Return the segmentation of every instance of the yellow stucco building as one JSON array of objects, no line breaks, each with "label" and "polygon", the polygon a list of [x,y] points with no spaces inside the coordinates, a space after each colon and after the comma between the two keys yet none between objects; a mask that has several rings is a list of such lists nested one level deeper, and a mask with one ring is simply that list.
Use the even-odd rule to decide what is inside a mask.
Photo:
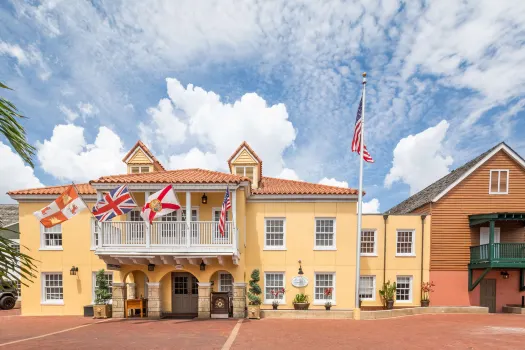
[{"label": "yellow stucco building", "polygon": [[[125,299],[148,298],[148,313],[150,317],[161,317],[166,315],[210,317],[213,292],[229,292],[230,317],[244,317],[246,305],[246,287],[253,269],[260,269],[263,309],[272,309],[272,289],[284,288],[287,292],[279,298],[280,308],[293,308],[292,302],[297,292],[309,295],[312,309],[324,309],[325,301],[331,301],[333,310],[350,310],[355,308],[356,225],[357,190],[268,177],[264,176],[262,161],[247,143],[241,144],[228,161],[229,173],[195,169],[167,171],[140,140],[122,160],[127,164],[128,174],[104,176],[87,184],[77,184],[79,193],[90,207],[106,192],[126,183],[140,207],[131,212],[104,223],[97,224],[87,209],[72,219],[50,229],[44,229],[32,214],[54,200],[67,186],[58,186],[8,192],[20,204],[21,249],[37,260],[38,272],[30,287],[22,287],[23,300],[22,315],[81,315],[85,306],[94,303],[95,272],[103,267],[112,286],[113,317],[124,317]],[[361,260],[360,294],[363,306],[381,306],[378,290],[385,280],[396,281],[398,285],[396,306],[415,306],[420,304],[420,286],[429,276],[430,218],[416,215],[385,216],[377,214],[363,216]],[[150,225],[144,222],[139,214],[146,197],[167,185],[172,183],[182,209],[158,219]],[[231,192],[232,207],[228,214],[225,236],[219,234],[218,225],[222,203],[227,186]],[[297,275],[301,267],[306,286],[293,286],[292,281]],[[325,288],[332,288],[333,292],[328,298],[324,293]],[[69,274],[73,267],[77,269],[76,274]]]}]

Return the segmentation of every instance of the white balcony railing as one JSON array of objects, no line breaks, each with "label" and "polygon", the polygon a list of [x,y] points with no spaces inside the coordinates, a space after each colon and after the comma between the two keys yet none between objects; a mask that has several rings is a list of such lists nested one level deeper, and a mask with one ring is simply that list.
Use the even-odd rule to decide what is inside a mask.
[{"label": "white balcony railing", "polygon": [[133,247],[163,248],[172,247],[176,248],[201,247],[211,248],[214,247],[233,247],[236,240],[233,222],[229,221],[225,223],[225,233],[221,234],[219,228],[219,223],[212,221],[194,221],[189,223],[178,221],[167,222],[161,221],[155,222],[151,225],[144,222],[118,221],[106,222],[101,224],[102,239],[100,243],[102,248],[111,247],[116,247],[123,248],[128,246]]}]

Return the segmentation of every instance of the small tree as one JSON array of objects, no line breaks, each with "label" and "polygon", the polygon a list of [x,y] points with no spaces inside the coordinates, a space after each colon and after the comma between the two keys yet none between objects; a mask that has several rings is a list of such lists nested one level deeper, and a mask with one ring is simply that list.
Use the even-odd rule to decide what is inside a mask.
[{"label": "small tree", "polygon": [[249,302],[250,305],[260,305],[261,303],[261,299],[259,295],[262,293],[261,288],[258,283],[260,280],[260,273],[258,269],[254,269],[252,272],[251,276],[251,280],[249,282],[250,287],[249,290],[248,294]]},{"label": "small tree", "polygon": [[110,292],[109,285],[105,273],[104,269],[102,269],[97,272],[96,277],[95,300],[95,305],[106,305],[112,299],[112,295]]}]

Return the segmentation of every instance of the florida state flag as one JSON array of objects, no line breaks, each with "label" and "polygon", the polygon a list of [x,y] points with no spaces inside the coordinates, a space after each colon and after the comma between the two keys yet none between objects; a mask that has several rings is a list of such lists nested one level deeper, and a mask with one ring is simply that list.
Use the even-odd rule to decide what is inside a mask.
[{"label": "florida state flag", "polygon": [[141,215],[144,220],[152,223],[155,218],[165,215],[177,210],[181,207],[179,203],[176,195],[173,191],[172,185],[168,185],[163,189],[149,196],[145,205],[142,209]]},{"label": "florida state flag", "polygon": [[49,228],[61,223],[76,215],[81,211],[87,207],[79,196],[73,185],[71,185],[53,202],[40,210],[33,213],[45,228]]}]

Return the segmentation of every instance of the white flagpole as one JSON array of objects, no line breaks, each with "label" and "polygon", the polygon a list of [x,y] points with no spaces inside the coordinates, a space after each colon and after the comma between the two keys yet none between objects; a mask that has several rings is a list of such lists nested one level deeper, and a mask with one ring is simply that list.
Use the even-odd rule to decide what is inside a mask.
[{"label": "white flagpole", "polygon": [[362,217],[362,200],[363,178],[363,168],[364,140],[365,114],[365,102],[366,80],[366,73],[362,73],[363,78],[362,83],[363,84],[362,97],[361,135],[360,136],[360,166],[359,181],[358,204],[357,234],[356,261],[356,280],[355,287],[356,285],[355,298],[355,308],[359,310],[359,303],[360,299],[359,296],[360,274],[360,255],[361,239]]}]

